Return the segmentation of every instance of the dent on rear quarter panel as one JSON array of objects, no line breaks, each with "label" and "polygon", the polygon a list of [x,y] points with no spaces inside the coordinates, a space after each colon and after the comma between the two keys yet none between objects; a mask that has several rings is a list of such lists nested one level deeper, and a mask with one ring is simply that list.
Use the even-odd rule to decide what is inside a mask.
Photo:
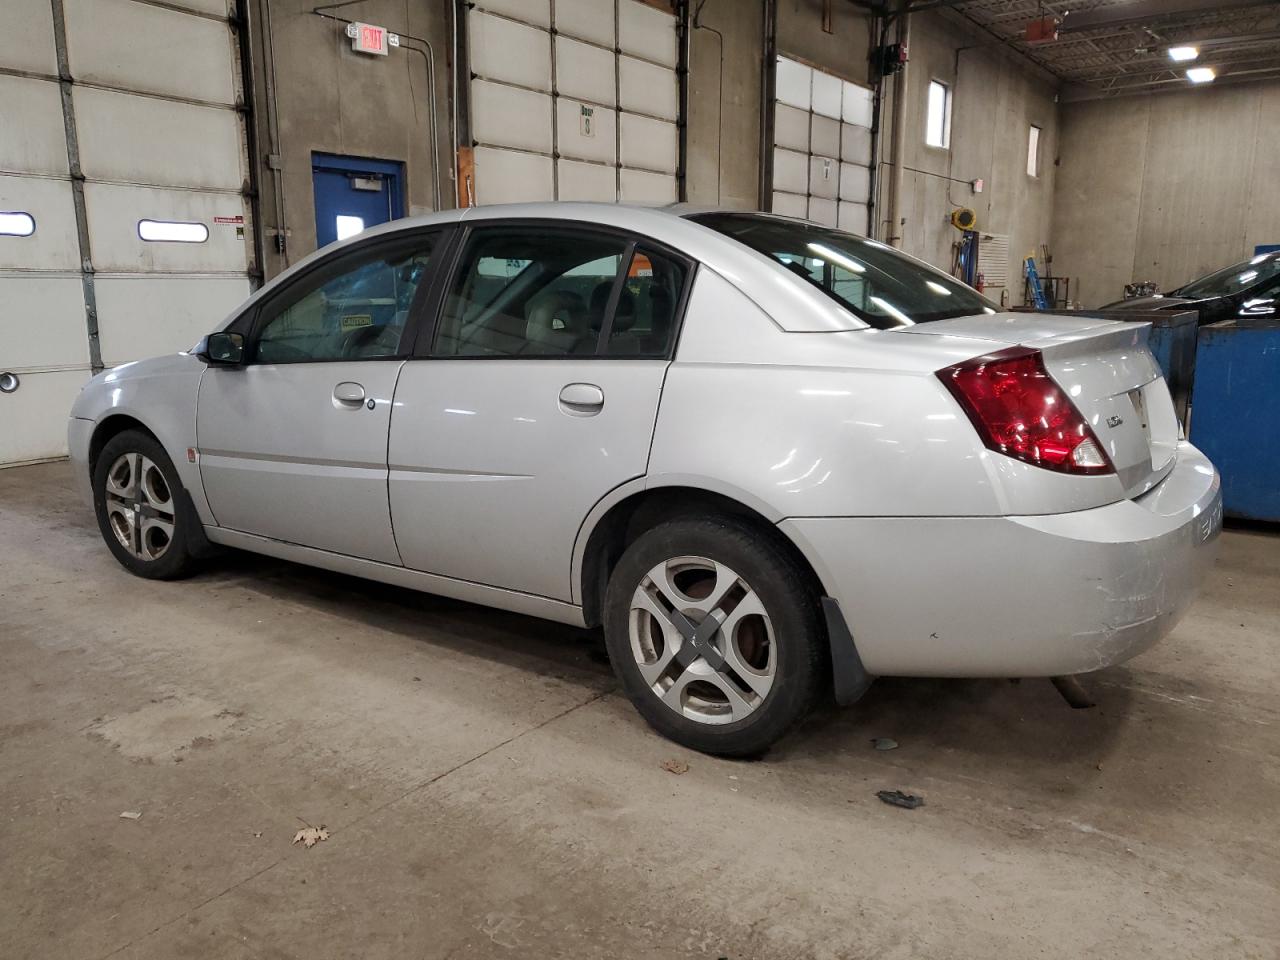
[{"label": "dent on rear quarter panel", "polygon": [[676,358],[666,377],[649,466],[649,477],[707,478],[746,491],[776,516],[978,516],[1046,513],[1082,509],[1115,500],[1120,495],[1115,478],[1060,476],[985,450],[964,414],[933,371],[990,350],[992,342],[961,337],[923,337],[873,330],[830,333],[784,333],[747,294],[713,271],[702,270],[694,286]]}]

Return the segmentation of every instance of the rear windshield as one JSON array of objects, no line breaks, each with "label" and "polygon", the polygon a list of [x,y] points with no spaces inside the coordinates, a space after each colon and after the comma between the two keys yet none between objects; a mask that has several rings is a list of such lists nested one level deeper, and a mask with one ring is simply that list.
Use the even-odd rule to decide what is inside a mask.
[{"label": "rear windshield", "polygon": [[1233,295],[1280,276],[1280,253],[1258,255],[1251,260],[1228,267],[1172,291],[1169,295],[1190,298],[1200,298]]},{"label": "rear windshield", "polygon": [[758,214],[712,213],[695,215],[688,218],[728,236],[769,257],[824,292],[874,328],[884,329],[997,311],[996,306],[961,281],[876,241],[798,220]]}]

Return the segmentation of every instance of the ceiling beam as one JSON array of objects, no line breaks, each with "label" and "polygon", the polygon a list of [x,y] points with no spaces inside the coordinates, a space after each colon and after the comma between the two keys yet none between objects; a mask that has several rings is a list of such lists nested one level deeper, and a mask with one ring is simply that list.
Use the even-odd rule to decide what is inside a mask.
[{"label": "ceiling beam", "polygon": [[1180,78],[1176,80],[1157,80],[1146,83],[1121,85],[1105,90],[1092,89],[1074,84],[1069,84],[1061,90],[1061,101],[1067,103],[1098,100],[1140,95],[1175,93],[1180,91],[1209,90],[1223,86],[1280,79],[1280,67],[1266,67],[1223,76],[1209,84],[1193,85]]},{"label": "ceiling beam", "polygon": [[1194,14],[1212,13],[1258,6],[1274,6],[1274,0],[1131,0],[1127,3],[1102,6],[1078,12],[1067,12],[1059,29],[1061,33],[1066,33],[1109,28],[1124,25],[1151,23],[1172,17]]}]

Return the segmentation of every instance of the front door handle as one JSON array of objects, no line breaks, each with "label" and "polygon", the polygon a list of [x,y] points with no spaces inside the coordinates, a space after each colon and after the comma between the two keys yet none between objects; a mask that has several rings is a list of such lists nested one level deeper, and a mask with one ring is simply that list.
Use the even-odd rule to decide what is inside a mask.
[{"label": "front door handle", "polygon": [[574,416],[591,416],[600,412],[604,404],[604,394],[601,388],[595,384],[583,383],[569,383],[563,387],[559,395],[559,401],[562,411]]},{"label": "front door handle", "polygon": [[366,395],[363,386],[354,382],[347,381],[336,384],[333,393],[334,400],[344,405],[359,406],[363,404]]}]

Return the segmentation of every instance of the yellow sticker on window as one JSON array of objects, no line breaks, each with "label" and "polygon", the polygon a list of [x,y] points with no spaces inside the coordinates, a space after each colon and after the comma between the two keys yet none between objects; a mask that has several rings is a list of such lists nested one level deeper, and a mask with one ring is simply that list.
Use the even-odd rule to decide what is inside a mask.
[{"label": "yellow sticker on window", "polygon": [[372,325],[372,315],[364,314],[358,315],[345,315],[340,318],[340,326],[342,330],[348,330]]}]

